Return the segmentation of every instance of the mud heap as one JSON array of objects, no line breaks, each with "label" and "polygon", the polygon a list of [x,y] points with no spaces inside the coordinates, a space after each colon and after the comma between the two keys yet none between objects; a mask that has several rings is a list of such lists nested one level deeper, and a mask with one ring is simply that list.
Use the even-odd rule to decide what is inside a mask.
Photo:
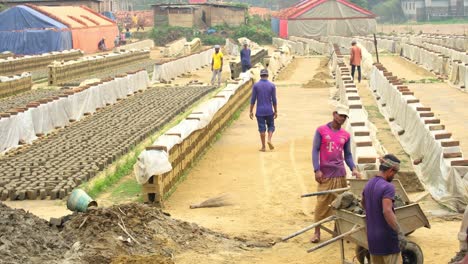
[{"label": "mud heap", "polygon": [[48,222],[37,217],[23,210],[11,209],[0,202],[0,262],[5,263],[59,263],[59,261],[68,249],[67,245],[56,228],[50,228]]}]

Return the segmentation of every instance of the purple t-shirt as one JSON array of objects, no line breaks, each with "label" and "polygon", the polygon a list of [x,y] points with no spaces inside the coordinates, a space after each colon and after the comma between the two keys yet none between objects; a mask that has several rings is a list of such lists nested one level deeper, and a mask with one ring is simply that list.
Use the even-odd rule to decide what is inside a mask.
[{"label": "purple t-shirt", "polygon": [[336,131],[331,128],[331,123],[326,124],[317,128],[313,143],[312,156],[314,171],[320,170],[323,174],[323,177],[327,178],[346,177],[346,172],[343,160],[343,152],[344,154],[344,159],[351,171],[355,166],[352,156],[350,145],[350,134],[345,130],[341,128]]},{"label": "purple t-shirt", "polygon": [[[394,201],[395,191],[394,185],[383,178],[379,176],[376,176],[368,181],[363,191],[363,198],[365,202],[366,219],[367,227],[367,234],[369,250],[370,254],[375,255],[388,255],[398,253],[400,252],[397,232],[391,228],[384,218],[383,211],[382,201],[384,198],[388,198]],[[393,205],[392,208],[394,210]]]},{"label": "purple t-shirt", "polygon": [[277,104],[276,93],[276,88],[274,84],[267,80],[262,79],[253,85],[252,91],[251,104],[253,106],[257,100],[256,116],[270,116],[274,114],[272,106]]}]

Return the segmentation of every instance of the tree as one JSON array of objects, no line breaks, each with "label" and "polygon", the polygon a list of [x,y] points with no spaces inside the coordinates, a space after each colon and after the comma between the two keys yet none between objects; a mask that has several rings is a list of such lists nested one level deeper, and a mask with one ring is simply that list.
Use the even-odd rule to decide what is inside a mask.
[{"label": "tree", "polygon": [[367,9],[369,8],[368,1],[366,0],[351,0],[349,1],[363,8]]}]

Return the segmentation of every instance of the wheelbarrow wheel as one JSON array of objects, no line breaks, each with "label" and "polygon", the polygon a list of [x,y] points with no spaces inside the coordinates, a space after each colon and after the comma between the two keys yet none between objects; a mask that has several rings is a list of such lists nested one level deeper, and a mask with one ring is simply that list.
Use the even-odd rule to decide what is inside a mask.
[{"label": "wheelbarrow wheel", "polygon": [[368,249],[365,248],[360,246],[356,246],[355,252],[356,256],[357,259],[360,264],[366,264],[366,263],[370,264],[371,262],[370,258],[370,254],[368,250]]},{"label": "wheelbarrow wheel", "polygon": [[423,253],[421,249],[416,243],[409,241],[408,242],[405,248],[401,253],[403,261],[403,264],[423,264],[424,260],[423,257]]}]

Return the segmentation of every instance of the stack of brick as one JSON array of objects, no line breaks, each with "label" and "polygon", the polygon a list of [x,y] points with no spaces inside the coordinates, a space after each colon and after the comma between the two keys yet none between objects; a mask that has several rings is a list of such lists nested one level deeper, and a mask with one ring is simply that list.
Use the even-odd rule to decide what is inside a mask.
[{"label": "stack of brick", "polygon": [[32,87],[32,79],[31,74],[27,73],[23,73],[22,75],[13,76],[9,77],[4,77],[0,76],[0,98],[3,97],[9,96],[23,92],[31,89]]},{"label": "stack of brick", "polygon": [[131,51],[126,51],[111,53],[101,56],[84,57],[78,60],[74,60],[63,62],[55,62],[48,66],[49,70],[48,80],[50,85],[59,85],[76,79],[85,76],[91,75],[111,69],[121,67],[121,65],[126,65],[150,58],[150,50],[129,50]]},{"label": "stack of brick", "polygon": [[19,57],[11,57],[0,59],[0,75],[11,75],[40,69],[45,67],[54,61],[65,61],[70,60],[77,59],[83,56],[83,52],[79,50],[65,50],[67,51],[46,53],[38,55]]},{"label": "stack of brick", "polygon": [[352,135],[351,140],[351,147],[354,159],[356,159],[357,165],[361,170],[373,170],[377,169],[376,163],[378,155],[377,148],[371,136],[370,123],[367,118],[367,113],[363,107],[357,88],[352,79],[348,66],[343,62],[344,60],[343,56],[340,51],[339,47],[335,43],[334,47],[333,60],[337,62],[333,64],[337,66],[332,70],[335,76],[339,97],[339,102],[344,105],[349,107],[350,112],[346,127],[347,131]]}]

